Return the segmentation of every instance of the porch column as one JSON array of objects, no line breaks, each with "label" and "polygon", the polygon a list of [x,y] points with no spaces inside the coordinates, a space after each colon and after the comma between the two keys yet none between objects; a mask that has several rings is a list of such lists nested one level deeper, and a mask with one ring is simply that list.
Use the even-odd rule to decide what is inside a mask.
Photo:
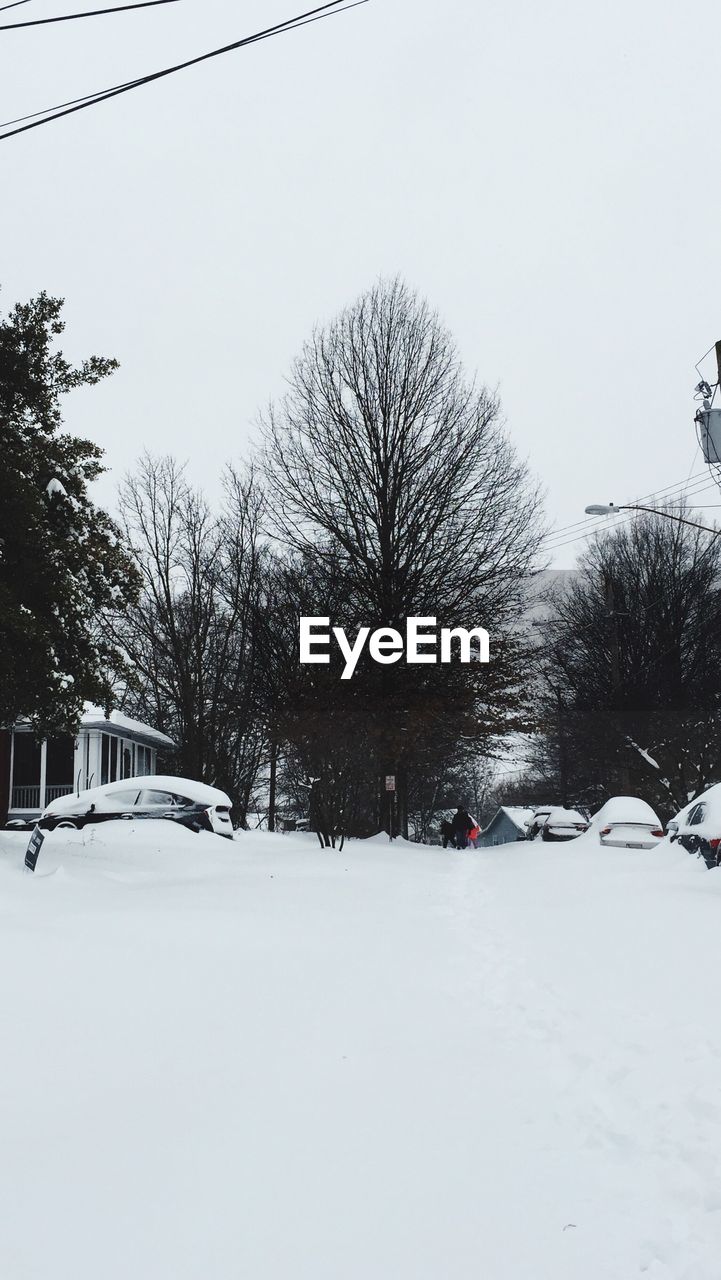
[{"label": "porch column", "polygon": [[39,805],[41,814],[46,806],[45,795],[46,787],[47,765],[47,739],[44,739],[41,744],[40,751],[40,774],[39,797]]}]

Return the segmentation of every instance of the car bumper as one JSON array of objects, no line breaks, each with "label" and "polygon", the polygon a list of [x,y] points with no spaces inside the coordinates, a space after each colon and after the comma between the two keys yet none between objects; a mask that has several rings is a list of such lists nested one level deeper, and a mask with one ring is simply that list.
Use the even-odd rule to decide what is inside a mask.
[{"label": "car bumper", "polygon": [[657,838],[650,837],[647,839],[640,838],[630,839],[609,836],[611,837],[600,837],[600,843],[604,846],[621,848],[640,849],[647,849],[652,848],[659,842]]},{"label": "car bumper", "polygon": [[662,837],[658,835],[654,835],[650,826],[642,823],[627,822],[608,823],[609,830],[607,834],[599,834],[600,844],[613,847],[645,849],[654,847]]}]

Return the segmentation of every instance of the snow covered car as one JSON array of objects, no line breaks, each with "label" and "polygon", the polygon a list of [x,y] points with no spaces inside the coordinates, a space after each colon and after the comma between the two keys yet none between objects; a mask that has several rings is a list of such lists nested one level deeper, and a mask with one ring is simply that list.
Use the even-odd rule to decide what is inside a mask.
[{"label": "snow covered car", "polygon": [[668,823],[667,830],[670,840],[679,843],[690,853],[694,853],[703,858],[709,870],[720,865],[721,843],[721,784],[716,784],[684,808]]},{"label": "snow covered car", "polygon": [[204,830],[233,839],[233,829],[230,815],[231,801],[223,791],[198,782],[170,776],[144,776],[114,782],[76,794],[63,796],[53,801],[47,806],[39,820],[39,827],[46,830],[82,828],[88,824],[113,820],[144,820],[161,819],[178,823],[196,832]]},{"label": "snow covered car", "polygon": [[597,832],[601,844],[605,846],[642,849],[654,847],[664,835],[663,826],[652,808],[644,801],[636,797],[618,796],[609,799],[592,819],[592,829]]},{"label": "snow covered car", "polygon": [[535,810],[528,826],[526,838],[530,840],[536,839],[540,834],[544,825],[552,810],[552,806],[546,806]]},{"label": "snow covered car", "polygon": [[581,835],[588,829],[589,823],[577,810],[557,807],[551,810],[541,829],[541,837],[543,841],[565,841],[573,839]]}]

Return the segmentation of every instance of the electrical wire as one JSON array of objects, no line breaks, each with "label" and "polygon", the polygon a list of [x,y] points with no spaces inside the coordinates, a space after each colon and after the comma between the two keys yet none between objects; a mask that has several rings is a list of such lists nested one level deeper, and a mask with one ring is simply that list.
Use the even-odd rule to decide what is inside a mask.
[{"label": "electrical wire", "polygon": [[[623,521],[608,522],[608,516],[604,516],[585,529],[580,529],[560,539],[548,540],[544,545],[548,551],[585,538],[591,538],[595,534],[601,534],[608,529],[616,529],[622,524],[627,524],[645,510],[645,505],[636,509],[635,504],[625,503],[614,512],[607,513],[614,516],[616,512],[625,517]],[[713,490],[713,484],[707,484],[684,497],[690,498],[690,507],[698,506],[694,499]],[[665,502],[662,507],[663,511],[683,511],[689,507],[689,503],[683,502]]]},{"label": "electrical wire", "polygon": [[[629,512],[623,519],[616,521],[605,529],[593,528],[584,533],[580,533],[559,543],[549,546],[544,545],[544,550],[554,553],[574,544],[598,535],[602,536],[606,532],[610,533],[633,523],[644,512]],[[716,487],[712,485],[708,488]]]},{"label": "electrical wire", "polygon": [[[579,540],[589,537],[607,527],[607,516],[603,516],[590,524],[586,521],[551,531],[543,540],[543,545],[546,550],[555,550]],[[694,483],[679,486],[672,492],[661,490],[628,503],[621,504],[617,510],[621,512],[624,508],[644,502],[649,499],[656,499],[666,506],[674,505],[674,501],[694,498],[715,488],[714,484],[709,482],[708,474],[701,474],[695,478]],[[615,522],[612,527],[616,528],[625,523],[629,523],[627,518],[620,522]],[[636,518],[632,514],[629,518]]]},{"label": "electrical wire", "polygon": [[0,26],[0,31],[8,31],[14,29],[22,29],[97,16],[146,8],[178,2],[178,0],[137,0],[136,3],[126,4],[108,8],[46,18],[13,23]]},{"label": "electrical wire", "polygon": [[[89,102],[96,99],[102,101],[102,95],[104,91],[96,91],[51,107],[0,123],[0,129],[8,128],[12,125],[21,123],[27,120],[36,119],[49,113],[59,111],[63,108],[79,103]],[[134,85],[138,81],[132,80],[124,83],[124,85]]]},{"label": "electrical wire", "polygon": [[0,12],[14,8],[29,2],[29,0],[13,0],[13,3],[7,4],[0,6]]},{"label": "electrical wire", "polygon": [[[689,486],[694,487],[700,482],[708,480],[707,473],[702,471],[682,482],[676,481],[669,485],[632,499],[636,502],[643,502],[653,500],[664,500],[668,497],[680,496]],[[588,517],[568,525],[553,530],[546,536],[550,539],[580,528],[588,528],[589,522]],[[602,520],[596,523],[601,524]]]},{"label": "electrical wire", "polygon": [[715,344],[705,353],[699,358],[698,362],[694,366],[698,375],[701,380],[702,377],[699,367],[704,360],[715,350]]},{"label": "electrical wire", "polygon": [[47,108],[44,118],[0,134],[1,141],[38,127],[65,116],[95,105],[108,99],[224,54],[315,22],[345,12],[368,2],[368,0],[357,0],[343,4],[343,0],[328,0],[323,5],[231,43],[157,72],[146,75],[91,96],[61,110]]},{"label": "electrical wire", "polygon": [[[701,484],[707,482],[708,477],[706,471],[700,471],[683,481],[676,481],[666,486],[663,486],[643,495],[638,495],[625,501],[629,502],[666,501],[675,497],[694,490]],[[579,521],[575,527],[586,522]]]},{"label": "electrical wire", "polygon": [[[627,507],[642,503],[647,505],[652,501],[665,507],[684,503],[707,491],[710,487],[708,475],[698,476],[690,485],[684,484],[671,491],[657,493],[628,501],[619,505],[615,510],[622,511]],[[609,512],[592,521],[586,520],[570,526],[551,531],[546,538],[546,542],[553,542],[575,532],[588,533],[606,525]]]},{"label": "electrical wire", "polygon": [[[595,528],[584,534],[580,534],[565,541],[550,547],[544,546],[544,550],[555,553],[567,547],[603,532],[603,531]],[[623,519],[618,521],[607,528],[608,533],[615,532],[620,529],[633,523],[637,520],[640,513],[631,513]],[[713,529],[708,531],[713,534]],[[712,488],[716,486],[708,486]]]}]

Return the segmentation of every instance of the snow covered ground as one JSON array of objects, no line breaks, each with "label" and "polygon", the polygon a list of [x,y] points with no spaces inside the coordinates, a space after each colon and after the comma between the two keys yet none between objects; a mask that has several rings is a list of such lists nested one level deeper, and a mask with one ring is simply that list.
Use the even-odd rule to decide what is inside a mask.
[{"label": "snow covered ground", "polygon": [[466,854],[377,841],[322,852],[309,836],[242,835],[233,843],[156,823],[48,836],[34,876],[21,870],[26,838],[0,832],[0,1142],[0,1277],[9,1280],[510,1280],[718,1280],[721,1270],[721,875],[666,843],[647,853],[599,848],[589,836],[567,845],[518,844]]}]

